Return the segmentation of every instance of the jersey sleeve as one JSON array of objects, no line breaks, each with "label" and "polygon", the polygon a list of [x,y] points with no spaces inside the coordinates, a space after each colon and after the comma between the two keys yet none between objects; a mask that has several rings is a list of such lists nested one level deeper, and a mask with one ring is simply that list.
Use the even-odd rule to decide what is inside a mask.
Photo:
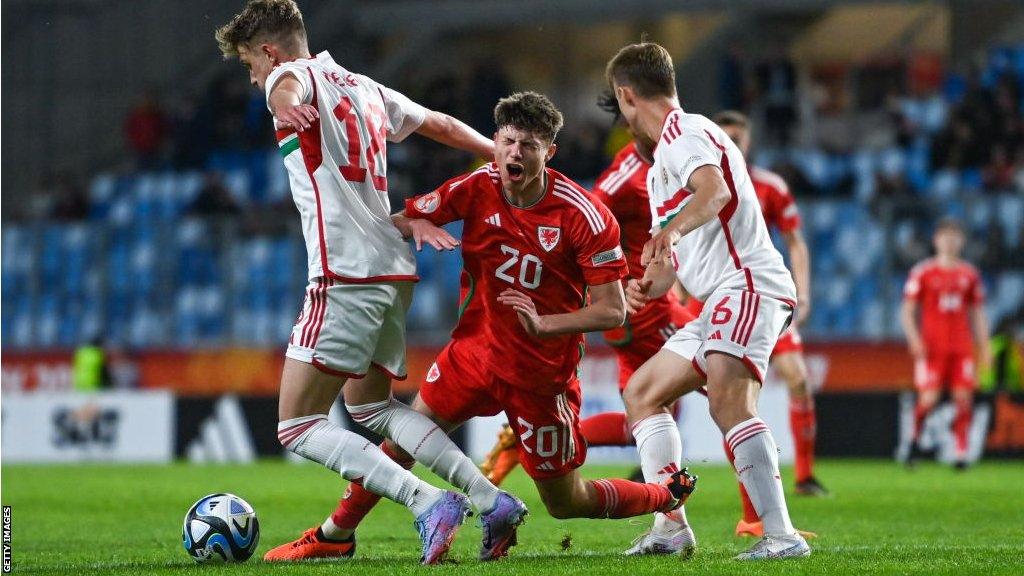
[{"label": "jersey sleeve", "polygon": [[270,96],[274,88],[280,80],[286,76],[294,77],[298,81],[301,86],[301,102],[308,105],[312,99],[312,88],[311,84],[312,80],[307,69],[293,62],[278,65],[272,70],[265,83],[266,89],[266,98],[267,108],[273,113],[270,104]]},{"label": "jersey sleeve", "polygon": [[620,242],[620,230],[617,222],[608,208],[599,202],[594,202],[597,215],[580,213],[573,225],[571,232],[574,237],[576,252],[576,261],[582,271],[586,283],[591,286],[609,283],[627,277],[628,268]]},{"label": "jersey sleeve", "polygon": [[778,184],[772,187],[773,202],[774,206],[775,223],[779,230],[784,233],[792,232],[798,230],[802,223],[798,207],[786,184],[780,178]]},{"label": "jersey sleeve", "polygon": [[688,186],[690,177],[695,170],[706,165],[712,165],[719,167],[724,152],[716,146],[707,133],[702,131],[685,133],[671,143],[671,168],[679,177],[684,186]]},{"label": "jersey sleeve", "polygon": [[474,185],[474,178],[477,174],[473,173],[451,179],[436,189],[428,193],[406,199],[405,204],[405,213],[407,217],[425,219],[439,226],[458,220],[464,219],[468,211],[471,200],[475,195],[468,190]]},{"label": "jersey sleeve", "polygon": [[922,284],[923,270],[921,266],[915,266],[910,272],[904,287],[904,297],[906,300],[917,301],[919,302],[922,298]]},{"label": "jersey sleeve", "polygon": [[378,92],[384,104],[385,112],[388,122],[386,129],[388,140],[392,142],[401,142],[421,126],[426,117],[428,110],[401,93],[376,82],[365,76],[361,76],[362,81],[366,83],[371,89]]}]

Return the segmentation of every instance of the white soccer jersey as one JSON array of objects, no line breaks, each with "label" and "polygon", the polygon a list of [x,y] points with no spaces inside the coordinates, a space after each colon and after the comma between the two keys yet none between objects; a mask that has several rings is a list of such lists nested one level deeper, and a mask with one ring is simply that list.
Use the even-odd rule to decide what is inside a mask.
[{"label": "white soccer jersey", "polygon": [[654,231],[664,228],[693,197],[686,184],[694,170],[705,165],[719,166],[731,193],[731,199],[717,217],[682,237],[675,247],[673,258],[678,279],[689,294],[704,302],[716,289],[738,289],[773,297],[795,306],[796,292],[794,283],[781,255],[773,246],[741,152],[716,124],[704,116],[674,110],[667,116],[654,153],[654,163],[648,174],[648,186]]},{"label": "white soccer jersey", "polygon": [[419,127],[425,118],[427,110],[399,93],[342,67],[325,51],[309,59],[300,59],[277,66],[267,78],[268,109],[270,91],[285,74],[293,75],[302,85],[304,102],[317,108],[320,118],[308,129],[299,133],[290,128],[277,130],[279,148],[288,172],[293,198],[301,216],[309,263],[309,279],[323,277],[342,282],[366,283],[415,279],[415,261],[409,247],[391,221],[386,176],[386,140],[400,142]]}]

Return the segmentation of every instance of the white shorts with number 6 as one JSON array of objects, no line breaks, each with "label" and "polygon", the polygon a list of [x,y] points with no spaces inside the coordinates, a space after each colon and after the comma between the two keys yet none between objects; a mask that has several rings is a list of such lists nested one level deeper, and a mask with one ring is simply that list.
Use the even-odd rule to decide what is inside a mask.
[{"label": "white shorts with number 6", "polygon": [[705,377],[707,368],[706,356],[709,351],[721,352],[741,359],[758,381],[763,383],[771,353],[780,335],[789,324],[794,309],[788,304],[773,298],[744,290],[724,289],[714,292],[707,300],[699,317],[674,334],[666,343],[663,348],[678,354],[691,361],[698,372]]}]

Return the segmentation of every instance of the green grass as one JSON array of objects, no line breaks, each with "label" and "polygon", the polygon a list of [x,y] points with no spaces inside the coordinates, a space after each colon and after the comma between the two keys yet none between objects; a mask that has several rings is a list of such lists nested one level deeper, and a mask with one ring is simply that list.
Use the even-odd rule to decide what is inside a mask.
[{"label": "green grass", "polygon": [[[202,495],[223,490],[237,493],[256,507],[263,528],[258,555],[320,521],[334,507],[343,482],[317,466],[268,461],[252,466],[113,466],[3,466],[3,504],[13,506],[12,537],[14,572],[41,574],[342,574],[506,574],[784,574],[1021,574],[1024,570],[1020,552],[1024,539],[1024,462],[992,462],[960,474],[932,464],[911,473],[885,461],[823,461],[817,472],[835,496],[825,499],[789,498],[791,513],[798,527],[819,532],[811,559],[740,566],[730,558],[752,542],[731,536],[739,508],[732,474],[724,467],[697,465],[701,485],[687,507],[701,547],[689,562],[675,558],[623,558],[618,554],[647,528],[647,520],[554,520],[544,511],[528,478],[517,470],[506,485],[525,500],[532,512],[511,558],[483,566],[474,559],[481,532],[472,518],[460,533],[453,554],[454,562],[439,568],[418,567],[418,540],[407,510],[388,502],[376,508],[360,530],[357,559],[342,564],[321,562],[296,565],[268,565],[255,558],[243,565],[197,566],[185,555],[180,543],[181,518],[189,506]],[[621,475],[625,467],[584,467],[587,476]],[[566,534],[572,535],[572,547],[563,551],[560,543]]]}]

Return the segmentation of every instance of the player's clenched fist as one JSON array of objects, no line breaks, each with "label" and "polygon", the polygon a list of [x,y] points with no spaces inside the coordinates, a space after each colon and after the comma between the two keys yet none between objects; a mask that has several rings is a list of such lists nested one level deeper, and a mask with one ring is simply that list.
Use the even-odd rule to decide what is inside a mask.
[{"label": "player's clenched fist", "polygon": [[630,279],[627,284],[625,292],[627,310],[629,314],[637,314],[650,300],[649,291],[652,284],[652,280],[646,280]]},{"label": "player's clenched fist", "polygon": [[678,231],[671,228],[667,228],[655,234],[645,245],[641,259],[641,264],[646,266],[653,261],[668,261],[673,250],[681,235]]},{"label": "player's clenched fist", "polygon": [[315,121],[320,117],[317,108],[307,104],[299,104],[292,106],[285,106],[275,109],[275,117],[279,128],[292,128],[300,132],[310,128]]},{"label": "player's clenched fist", "polygon": [[546,335],[543,327],[543,318],[538,314],[533,300],[528,296],[516,290],[509,288],[501,292],[498,297],[498,301],[502,304],[512,307],[517,313],[519,320],[523,327],[531,336],[538,337],[542,337]]}]

